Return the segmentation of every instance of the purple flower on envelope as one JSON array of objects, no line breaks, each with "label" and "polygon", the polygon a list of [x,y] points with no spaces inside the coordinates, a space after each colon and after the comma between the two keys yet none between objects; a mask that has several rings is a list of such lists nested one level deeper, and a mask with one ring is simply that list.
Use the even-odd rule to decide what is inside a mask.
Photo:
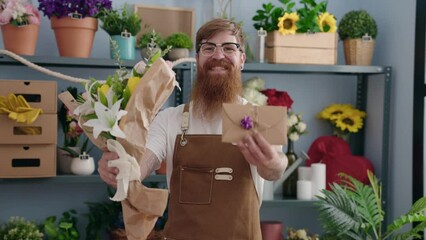
[{"label": "purple flower on envelope", "polygon": [[253,126],[253,121],[250,116],[244,116],[240,123],[241,123],[241,127],[247,130],[251,129]]}]

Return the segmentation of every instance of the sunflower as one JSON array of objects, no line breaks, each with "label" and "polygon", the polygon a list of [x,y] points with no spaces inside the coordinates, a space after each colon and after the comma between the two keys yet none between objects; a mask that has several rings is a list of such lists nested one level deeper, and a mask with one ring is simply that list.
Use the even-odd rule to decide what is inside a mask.
[{"label": "sunflower", "polygon": [[335,16],[326,12],[318,16],[318,24],[321,30],[321,32],[324,32],[335,33],[337,29]]},{"label": "sunflower", "polygon": [[356,112],[352,111],[347,111],[342,114],[336,119],[335,123],[337,128],[338,128],[342,131],[346,130],[352,133],[357,133],[359,129],[361,129],[363,125],[363,120],[361,116],[357,114],[353,114]]},{"label": "sunflower", "polygon": [[327,120],[334,120],[336,119],[342,114],[350,109],[352,109],[352,106],[349,104],[333,104],[323,109],[318,115],[319,118]]},{"label": "sunflower", "polygon": [[295,12],[291,12],[293,13],[285,13],[283,17],[281,17],[278,19],[279,21],[277,25],[279,28],[279,30],[278,31],[283,35],[291,34],[295,34],[297,29],[296,22],[299,21],[299,15]]}]

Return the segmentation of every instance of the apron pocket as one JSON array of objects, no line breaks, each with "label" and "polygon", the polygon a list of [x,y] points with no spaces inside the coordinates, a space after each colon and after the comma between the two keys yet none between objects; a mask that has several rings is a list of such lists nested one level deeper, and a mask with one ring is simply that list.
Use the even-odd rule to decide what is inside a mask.
[{"label": "apron pocket", "polygon": [[179,202],[185,204],[211,204],[213,177],[214,168],[201,168],[181,167],[180,170]]}]

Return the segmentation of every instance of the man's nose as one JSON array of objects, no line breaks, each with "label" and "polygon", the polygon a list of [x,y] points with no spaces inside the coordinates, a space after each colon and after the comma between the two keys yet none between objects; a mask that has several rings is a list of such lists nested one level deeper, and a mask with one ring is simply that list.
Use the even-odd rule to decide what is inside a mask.
[{"label": "man's nose", "polygon": [[217,46],[215,51],[212,57],[215,59],[221,59],[225,57],[225,55],[224,55],[221,47],[219,46]]}]

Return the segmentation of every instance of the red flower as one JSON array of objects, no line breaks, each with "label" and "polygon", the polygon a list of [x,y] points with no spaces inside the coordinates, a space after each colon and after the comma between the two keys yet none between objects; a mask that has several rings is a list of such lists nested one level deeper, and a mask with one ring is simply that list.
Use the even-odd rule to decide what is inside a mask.
[{"label": "red flower", "polygon": [[275,89],[267,89],[259,91],[268,97],[267,103],[268,105],[277,106],[284,106],[290,109],[293,103],[293,101],[292,99],[286,91],[279,91]]}]

